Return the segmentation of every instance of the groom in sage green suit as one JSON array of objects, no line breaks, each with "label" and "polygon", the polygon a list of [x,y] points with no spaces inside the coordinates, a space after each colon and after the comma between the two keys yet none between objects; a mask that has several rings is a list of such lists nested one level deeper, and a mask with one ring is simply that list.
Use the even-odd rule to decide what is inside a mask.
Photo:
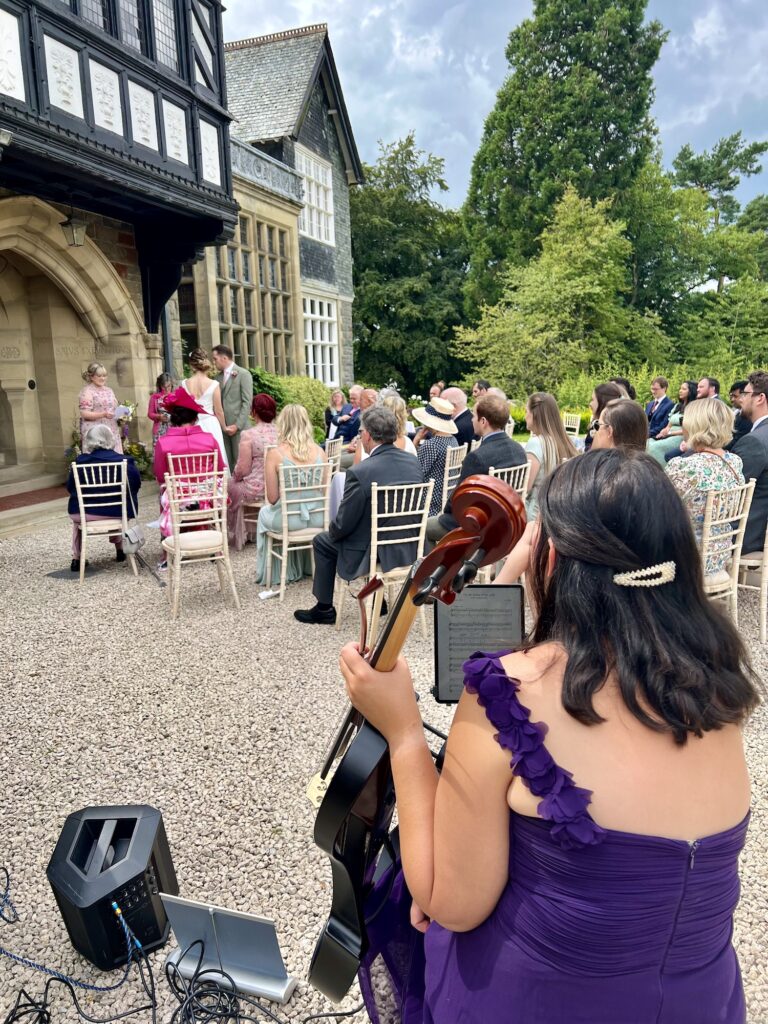
[{"label": "groom in sage green suit", "polygon": [[230,471],[233,472],[238,456],[240,432],[248,427],[253,394],[253,379],[248,369],[237,366],[234,362],[232,349],[223,345],[219,345],[213,348],[213,360],[218,372],[216,378],[220,385],[223,409],[226,425],[224,429],[224,440]]}]

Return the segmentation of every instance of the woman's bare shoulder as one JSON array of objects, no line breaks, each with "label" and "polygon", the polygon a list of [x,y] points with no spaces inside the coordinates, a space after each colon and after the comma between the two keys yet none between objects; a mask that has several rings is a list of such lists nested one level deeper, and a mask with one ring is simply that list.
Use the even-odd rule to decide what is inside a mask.
[{"label": "woman's bare shoulder", "polygon": [[551,680],[556,680],[559,686],[561,682],[567,656],[562,646],[554,642],[549,642],[528,649],[513,652],[503,657],[501,663],[507,675],[523,685],[545,685]]}]

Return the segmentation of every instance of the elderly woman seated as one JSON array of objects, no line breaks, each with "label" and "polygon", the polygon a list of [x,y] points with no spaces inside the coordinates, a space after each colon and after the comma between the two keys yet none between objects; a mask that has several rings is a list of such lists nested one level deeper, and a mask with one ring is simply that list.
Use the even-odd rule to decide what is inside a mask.
[{"label": "elderly woman seated", "polygon": [[[111,426],[100,424],[91,427],[85,432],[83,453],[76,458],[75,465],[105,464],[127,462],[127,515],[129,519],[135,518],[138,508],[138,491],[141,486],[141,475],[132,458],[115,450],[116,438]],[[66,485],[69,493],[68,513],[73,523],[71,572],[79,572],[82,542],[80,526],[81,519],[75,481],[75,470],[71,467]],[[97,505],[93,512],[86,512],[85,521],[97,521],[101,519],[122,519],[122,506],[118,503],[111,505]],[[122,549],[122,536],[118,534],[108,538],[116,546],[116,562],[125,561],[126,556]],[[99,490],[89,490],[87,498],[96,503],[102,500],[99,496]],[[101,490],[113,490],[114,486],[105,485]]]},{"label": "elderly woman seated", "polygon": [[[683,432],[687,442],[688,456],[672,458],[666,466],[667,475],[677,490],[691,518],[697,543],[701,542],[708,491],[731,489],[744,483],[741,457],[724,449],[733,436],[733,420],[731,411],[719,398],[698,399],[686,407],[682,420]],[[721,541],[715,540],[708,549],[704,571],[708,577],[726,569],[729,551],[729,528],[721,526],[720,531],[726,534]]]}]

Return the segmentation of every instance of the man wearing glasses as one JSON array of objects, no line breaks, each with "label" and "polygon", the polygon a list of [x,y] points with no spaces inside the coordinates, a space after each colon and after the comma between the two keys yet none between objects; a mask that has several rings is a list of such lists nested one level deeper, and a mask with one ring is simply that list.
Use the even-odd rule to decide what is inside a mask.
[{"label": "man wearing glasses", "polygon": [[727,448],[742,459],[745,481],[754,478],[756,482],[742,549],[745,557],[762,553],[768,521],[768,371],[755,371],[748,376],[746,384],[741,394],[741,413],[751,424],[750,432],[732,442]]}]

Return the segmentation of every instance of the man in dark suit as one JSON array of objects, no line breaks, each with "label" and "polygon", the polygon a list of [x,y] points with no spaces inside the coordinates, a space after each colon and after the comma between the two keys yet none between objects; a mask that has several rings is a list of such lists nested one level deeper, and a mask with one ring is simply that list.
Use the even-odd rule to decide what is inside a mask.
[{"label": "man in dark suit", "polygon": [[645,410],[649,423],[649,437],[655,439],[660,431],[668,424],[670,414],[675,404],[666,396],[669,383],[665,377],[656,377],[651,383],[651,391],[654,399],[646,405]]},{"label": "man in dark suit", "polygon": [[457,428],[456,440],[459,446],[470,442],[475,439],[474,428],[472,424],[472,414],[467,405],[467,394],[459,387],[450,387],[443,390],[440,396],[451,403],[453,407],[453,420]]},{"label": "man in dark suit", "polygon": [[[509,404],[501,399],[486,395],[476,402],[472,412],[474,430],[481,438],[481,444],[465,457],[457,485],[467,477],[476,474],[487,474],[490,468],[505,468],[525,464],[527,455],[521,445],[507,436],[505,429],[509,416]],[[450,495],[442,514],[428,519],[427,524],[427,539],[433,544],[458,525],[451,512],[452,500]]]},{"label": "man in dark suit", "polygon": [[[369,571],[371,542],[371,484],[392,485],[423,483],[424,479],[418,460],[412,455],[396,447],[394,443],[398,435],[398,424],[393,412],[380,404],[366,410],[361,417],[360,434],[363,446],[369,457],[347,471],[343,497],[336,517],[328,531],[318,534],[313,541],[315,564],[313,591],[317,604],[311,609],[294,611],[295,618],[302,623],[335,624],[336,611],[332,603],[336,573],[344,580],[353,580]],[[416,556],[416,544],[386,544],[380,548],[379,561],[384,572],[414,563]],[[381,524],[386,528],[388,520],[382,519]]]},{"label": "man in dark suit", "polygon": [[749,375],[741,397],[741,414],[752,423],[751,432],[735,439],[727,448],[742,459],[745,481],[754,478],[756,482],[747,522],[742,551],[746,554],[762,553],[768,522],[768,371],[755,371]]}]

